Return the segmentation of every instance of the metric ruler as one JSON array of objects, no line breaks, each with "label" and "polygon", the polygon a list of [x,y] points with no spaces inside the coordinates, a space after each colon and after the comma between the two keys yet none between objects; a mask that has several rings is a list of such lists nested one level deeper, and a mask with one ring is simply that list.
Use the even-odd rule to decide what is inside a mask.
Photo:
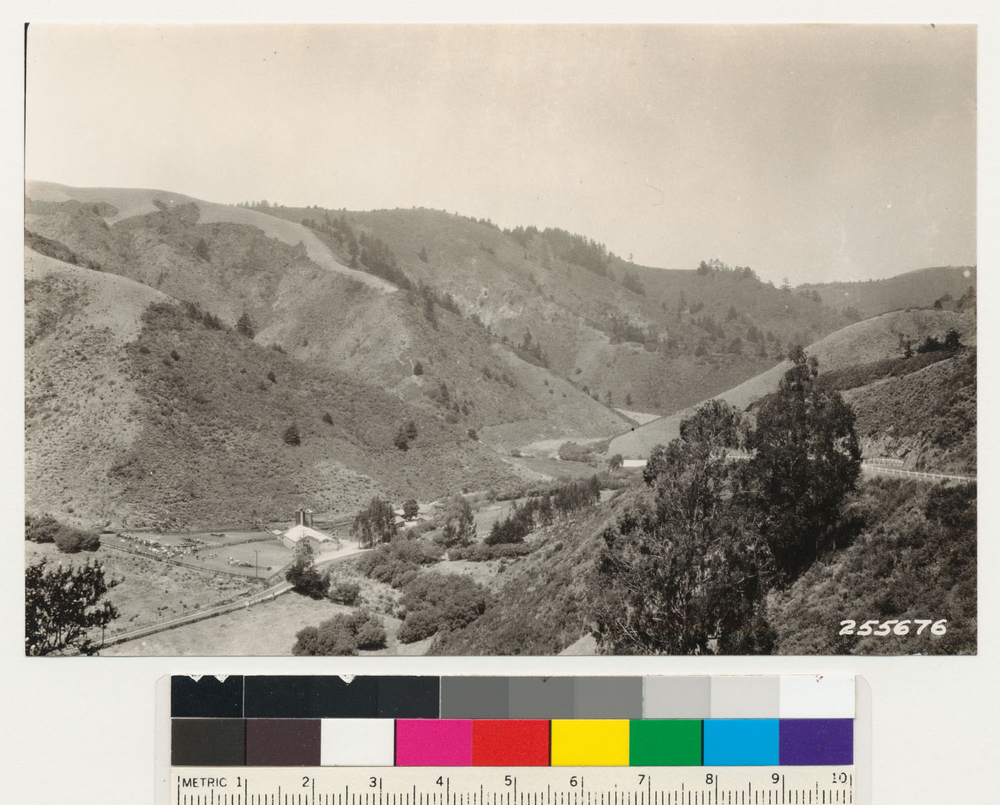
[{"label": "metric ruler", "polygon": [[170,783],[170,805],[828,805],[852,805],[859,802],[856,766],[755,767],[566,767],[472,768],[454,767],[421,769],[393,767],[351,768],[295,768],[205,767],[172,768]]}]

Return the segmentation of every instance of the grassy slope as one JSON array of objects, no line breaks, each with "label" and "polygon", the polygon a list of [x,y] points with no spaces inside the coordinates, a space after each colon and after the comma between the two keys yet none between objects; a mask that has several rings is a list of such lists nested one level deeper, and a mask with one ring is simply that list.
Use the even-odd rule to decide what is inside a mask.
[{"label": "grassy slope", "polygon": [[853,306],[865,317],[875,316],[889,311],[913,307],[929,307],[938,299],[947,294],[958,300],[970,286],[975,288],[977,284],[977,267],[935,267],[912,271],[882,280],[862,282],[840,282],[802,285],[796,290],[816,290],[826,305],[840,309]]},{"label": "grassy slope", "polygon": [[[821,372],[838,370],[899,355],[899,337],[909,338],[915,346],[929,334],[941,338],[950,328],[958,329],[964,343],[974,344],[976,340],[975,312],[956,313],[951,311],[914,309],[889,313],[847,326],[829,335],[807,348],[806,352],[818,359]],[[645,458],[654,445],[671,440],[679,435],[679,423],[686,413],[657,420],[612,440],[610,454],[619,453],[628,458]],[[716,396],[742,409],[776,389],[789,364],[784,362]]]},{"label": "grassy slope", "polygon": [[856,428],[865,455],[903,458],[907,469],[976,476],[977,430],[976,402],[977,396],[976,348],[968,348],[951,357],[904,376],[888,378],[845,392],[844,397],[853,407],[857,416]]},{"label": "grassy slope", "polygon": [[[137,416],[143,427],[130,452],[118,457],[113,474],[125,487],[123,498],[137,520],[143,514],[162,526],[174,518],[185,525],[280,519],[302,504],[332,516],[353,513],[377,491],[401,499],[413,496],[425,501],[466,486],[501,486],[514,480],[514,473],[485,447],[471,440],[460,426],[447,424],[435,413],[403,404],[398,398],[342,373],[314,368],[232,332],[210,330],[174,309],[151,310],[140,338],[127,347],[141,401]],[[402,423],[411,419],[417,423],[418,436],[408,451],[397,450],[392,441]],[[301,446],[286,445],[282,434],[294,422],[301,436]],[[322,421],[328,413],[333,424]]]},{"label": "grassy slope", "polygon": [[[949,528],[929,520],[923,512],[929,495],[936,486],[897,479],[879,479],[866,482],[854,497],[853,508],[870,523],[852,545],[816,563],[790,589],[771,595],[768,614],[778,633],[777,654],[855,654],[974,653],[976,645],[976,554],[975,501],[967,512],[972,528]],[[865,637],[838,636],[842,619],[856,620],[858,626],[870,619],[949,619],[945,636],[915,635],[916,626],[909,636]]]},{"label": "grassy slope", "polygon": [[569,518],[535,532],[527,539],[542,546],[527,556],[508,564],[501,559],[503,570],[497,578],[502,585],[495,593],[493,601],[484,615],[466,627],[436,641],[430,653],[461,655],[548,655],[557,654],[590,632],[592,619],[589,611],[591,576],[600,548],[600,535],[603,525],[618,509],[613,501],[573,515]]},{"label": "grassy slope", "polygon": [[[403,271],[411,277],[452,293],[465,311],[479,316],[494,332],[519,344],[527,328],[544,347],[554,372],[597,394],[603,402],[610,390],[613,405],[623,405],[628,394],[638,410],[676,411],[732,386],[772,365],[774,348],[791,340],[808,342],[847,323],[841,315],[800,297],[785,295],[771,286],[721,271],[705,277],[693,271],[671,271],[635,266],[613,258],[605,278],[559,259],[544,240],[537,237],[524,246],[494,228],[457,215],[417,208],[345,214],[355,232],[363,231],[381,238],[392,248]],[[671,346],[647,350],[641,344],[617,342],[612,337],[611,316],[644,329],[651,327]],[[742,356],[727,352],[732,337],[746,338],[750,325],[776,334],[767,358],[758,357],[757,348],[746,343]],[[269,213],[295,221],[322,219],[323,209],[275,207]],[[715,342],[692,319],[709,315],[725,328],[725,337]],[[619,284],[626,271],[641,276],[647,292],[641,296]],[[704,305],[696,315],[687,310],[679,317],[675,311],[682,292],[689,305]],[[704,339],[710,355],[696,358],[693,351]],[[737,308],[738,319],[726,321],[730,306]],[[417,257],[424,248],[428,256],[426,264]]]},{"label": "grassy slope", "polygon": [[140,399],[123,347],[140,333],[142,313],[150,303],[167,299],[161,293],[126,278],[72,266],[27,250],[25,261],[26,330],[25,335],[25,437],[26,505],[30,511],[57,511],[73,522],[83,515],[90,521],[110,517],[121,487],[107,476],[115,456],[130,447],[139,436],[139,426],[132,414]]},{"label": "grassy slope", "polygon": [[[483,328],[439,308],[435,328],[403,293],[383,293],[354,277],[375,279],[355,271],[330,271],[315,260],[307,242],[288,244],[299,233],[317,242],[330,260],[336,260],[309,230],[300,225],[249,210],[176,200],[163,211],[153,204],[161,198],[150,190],[139,204],[136,191],[80,191],[80,198],[106,197],[117,203],[128,203],[132,215],[108,226],[112,210],[74,201],[30,203],[27,223],[30,229],[58,241],[102,267],[160,289],[178,299],[193,300],[231,324],[246,310],[254,320],[260,342],[281,344],[289,353],[312,364],[341,369],[437,411],[426,395],[446,383],[452,402],[468,403],[460,410],[465,429],[538,420],[540,413],[568,436],[606,437],[622,430],[621,417],[575,388],[564,384],[557,397],[539,384],[504,384],[484,377],[485,368],[498,375],[507,364],[513,375],[533,375],[533,368],[498,347]],[[201,259],[195,250],[201,240],[208,246],[209,260]],[[423,377],[412,374],[417,361],[425,367]],[[534,438],[529,426],[519,429]]]},{"label": "grassy slope", "polygon": [[[149,189],[115,188],[78,188],[47,182],[30,181],[26,183],[26,196],[33,200],[57,204],[73,200],[82,204],[106,203],[114,207],[114,213],[106,218],[108,224],[114,224],[129,218],[153,215],[161,211],[156,202],[172,207],[195,203],[201,211],[201,224],[230,223],[253,227],[262,231],[265,236],[291,246],[302,243],[310,259],[327,270],[342,274],[371,287],[390,292],[395,290],[393,286],[376,277],[347,267],[338,261],[310,230],[296,223],[279,219],[252,210],[198,200],[181,194]],[[26,224],[30,230],[37,222],[29,205]]]}]

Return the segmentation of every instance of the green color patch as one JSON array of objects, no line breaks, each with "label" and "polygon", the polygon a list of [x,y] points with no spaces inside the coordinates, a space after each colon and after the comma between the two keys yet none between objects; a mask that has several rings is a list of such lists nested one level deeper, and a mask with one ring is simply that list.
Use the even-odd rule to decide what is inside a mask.
[{"label": "green color patch", "polygon": [[645,719],[630,721],[630,743],[629,766],[702,766],[702,721],[698,719]]}]

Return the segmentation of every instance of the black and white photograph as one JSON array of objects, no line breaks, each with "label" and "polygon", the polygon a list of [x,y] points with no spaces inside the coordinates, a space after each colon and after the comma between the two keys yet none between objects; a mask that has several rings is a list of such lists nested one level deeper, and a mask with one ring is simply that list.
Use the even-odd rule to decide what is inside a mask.
[{"label": "black and white photograph", "polygon": [[25,655],[55,657],[773,655],[976,655],[977,647],[977,26],[932,24],[29,24],[24,37],[24,497]]}]

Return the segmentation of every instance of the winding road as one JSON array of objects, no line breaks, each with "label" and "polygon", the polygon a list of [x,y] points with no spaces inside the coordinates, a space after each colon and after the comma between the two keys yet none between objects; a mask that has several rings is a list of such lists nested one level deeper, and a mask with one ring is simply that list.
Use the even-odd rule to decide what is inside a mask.
[{"label": "winding road", "polygon": [[[269,602],[291,591],[292,585],[285,580],[237,601],[194,612],[105,638],[101,644],[104,647],[122,643],[242,609]],[[345,547],[335,555],[328,557],[319,557],[315,563],[318,569],[350,558],[368,550],[359,548],[356,543],[345,541]]]}]

